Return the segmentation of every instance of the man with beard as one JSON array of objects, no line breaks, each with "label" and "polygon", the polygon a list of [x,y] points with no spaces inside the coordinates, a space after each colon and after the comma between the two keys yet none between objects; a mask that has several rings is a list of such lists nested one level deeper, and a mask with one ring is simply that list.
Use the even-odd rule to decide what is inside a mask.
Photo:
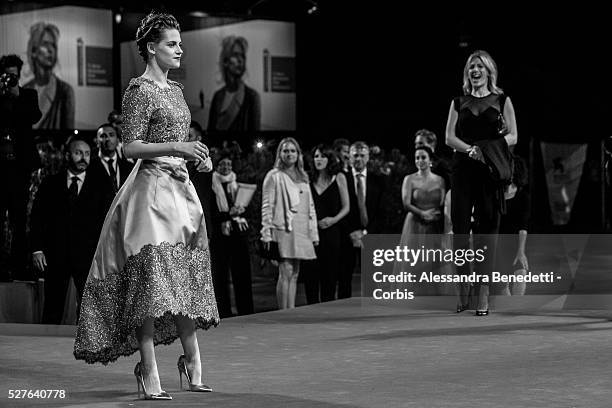
[{"label": "man with beard", "polygon": [[67,142],[67,166],[65,170],[43,179],[33,205],[31,221],[32,255],[34,267],[39,271],[44,272],[45,282],[45,300],[43,316],[43,324],[61,324],[65,299],[71,275],[76,286],[78,307],[80,303],[89,270],[107,209],[112,198],[111,185],[105,180],[100,180],[88,170],[91,150],[87,142],[80,138],[74,137]]},{"label": "man with beard", "polygon": [[108,180],[112,190],[116,193],[121,187],[127,178],[133,168],[133,164],[120,157],[117,150],[119,141],[116,129],[110,123],[106,123],[99,126],[96,136],[96,140],[99,148],[97,156],[93,158],[91,162],[90,171],[98,176],[102,179]]}]

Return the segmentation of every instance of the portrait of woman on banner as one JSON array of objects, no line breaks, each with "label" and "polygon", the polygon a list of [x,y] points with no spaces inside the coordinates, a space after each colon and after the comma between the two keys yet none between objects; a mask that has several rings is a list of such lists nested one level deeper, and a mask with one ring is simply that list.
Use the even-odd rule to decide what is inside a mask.
[{"label": "portrait of woman on banner", "polygon": [[75,129],[75,102],[74,91],[71,85],[57,77],[54,71],[58,61],[59,28],[53,24],[42,22],[38,22],[30,27],[30,36],[28,41],[27,50],[28,61],[34,78],[27,82],[23,87],[34,89],[38,92],[39,107],[42,113],[42,117],[33,127],[37,129]]}]

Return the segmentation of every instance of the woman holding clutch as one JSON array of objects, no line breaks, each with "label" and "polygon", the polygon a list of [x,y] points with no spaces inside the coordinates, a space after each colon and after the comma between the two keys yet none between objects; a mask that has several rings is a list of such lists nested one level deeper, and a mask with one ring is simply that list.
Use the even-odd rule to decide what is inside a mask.
[{"label": "woman holding clutch", "polygon": [[289,137],[282,140],[278,146],[274,168],[268,172],[263,182],[262,199],[262,221],[261,238],[265,249],[269,249],[272,241],[277,243],[280,256],[279,269],[279,276],[276,290],[279,309],[295,308],[295,298],[301,259],[316,259],[314,246],[318,245],[319,240],[314,202],[311,196],[308,177],[303,167],[303,155],[298,143],[294,138]]},{"label": "woman holding clutch", "polygon": [[[451,215],[455,249],[468,247],[471,233],[475,234],[473,241],[474,249],[487,249],[485,261],[475,265],[475,272],[480,275],[490,275],[494,266],[503,198],[498,196],[499,188],[491,176],[480,146],[484,143],[501,142],[511,146],[517,143],[518,136],[515,113],[511,100],[497,85],[498,74],[497,65],[487,52],[478,49],[469,56],[463,69],[463,89],[464,95],[454,98],[450,105],[446,129],[446,144],[455,150],[451,182]],[[489,292],[489,284],[479,284],[478,301],[476,316],[487,316],[489,312],[488,298]],[[467,309],[469,288],[466,284],[461,283],[457,313]],[[470,266],[465,264],[457,269],[460,275],[470,274]],[[500,115],[506,127],[500,127]]]}]

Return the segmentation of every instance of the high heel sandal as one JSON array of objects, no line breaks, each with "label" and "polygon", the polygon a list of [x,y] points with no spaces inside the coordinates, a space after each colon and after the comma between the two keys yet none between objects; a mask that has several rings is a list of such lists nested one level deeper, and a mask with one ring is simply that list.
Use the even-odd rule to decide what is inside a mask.
[{"label": "high heel sandal", "polygon": [[134,374],[136,378],[138,390],[138,397],[140,400],[140,390],[142,386],[145,401],[146,400],[172,400],[172,397],[166,392],[162,390],[160,393],[153,393],[149,394],[147,393],[142,372],[141,362],[138,362],[134,369]]},{"label": "high heel sandal", "polygon": [[188,390],[194,392],[212,392],[212,388],[210,386],[203,384],[191,384],[191,377],[187,369],[187,364],[185,355],[181,355],[178,360],[177,365],[179,373],[180,389],[183,390],[182,377],[184,374],[188,383]]}]

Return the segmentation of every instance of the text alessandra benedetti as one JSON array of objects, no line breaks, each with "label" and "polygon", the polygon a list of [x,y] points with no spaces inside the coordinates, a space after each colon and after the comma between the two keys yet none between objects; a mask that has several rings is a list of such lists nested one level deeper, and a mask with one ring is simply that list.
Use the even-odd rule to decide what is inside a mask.
[{"label": "text alessandra benedetti", "polygon": [[554,272],[536,274],[528,271],[525,275],[508,275],[493,271],[490,275],[473,273],[464,275],[446,274],[435,274],[432,272],[422,272],[420,275],[413,273],[402,272],[398,274],[385,274],[381,272],[375,272],[372,277],[373,281],[377,283],[414,283],[418,282],[423,283],[487,283],[491,282],[498,283],[550,283],[554,282],[555,276]]}]

